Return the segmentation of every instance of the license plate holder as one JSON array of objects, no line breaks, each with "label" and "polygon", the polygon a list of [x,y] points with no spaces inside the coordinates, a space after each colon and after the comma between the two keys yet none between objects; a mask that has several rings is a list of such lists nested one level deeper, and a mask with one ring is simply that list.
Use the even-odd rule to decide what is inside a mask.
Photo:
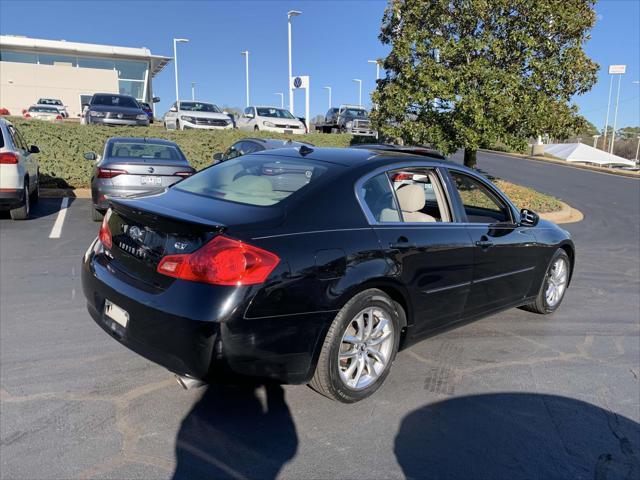
[{"label": "license plate holder", "polygon": [[140,180],[141,181],[141,185],[161,185],[162,183],[162,178],[158,176],[142,176]]},{"label": "license plate holder", "polygon": [[104,306],[104,315],[108,318],[112,320],[117,323],[124,328],[126,328],[129,320],[129,316],[128,312],[112,302],[107,299]]}]

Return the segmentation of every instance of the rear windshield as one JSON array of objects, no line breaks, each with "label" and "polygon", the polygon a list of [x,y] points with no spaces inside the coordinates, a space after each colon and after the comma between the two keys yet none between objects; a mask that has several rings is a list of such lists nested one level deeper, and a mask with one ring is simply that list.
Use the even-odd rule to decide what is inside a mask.
[{"label": "rear windshield", "polygon": [[40,104],[49,105],[54,105],[61,106],[62,104],[63,103],[59,100],[53,99],[41,99],[37,102]]},{"label": "rear windshield", "polygon": [[180,182],[175,188],[184,191],[213,198],[251,205],[264,206],[269,206],[277,204],[295,192],[314,182],[328,170],[326,166],[310,160],[292,158],[282,159],[266,155],[247,155],[220,163]]},{"label": "rear windshield", "polygon": [[156,159],[180,161],[184,159],[177,147],[169,145],[143,143],[125,142],[120,142],[116,141],[111,143],[106,156],[113,158],[125,158]]},{"label": "rear windshield", "polygon": [[101,105],[122,107],[133,108],[140,108],[136,101],[133,97],[114,95],[94,95],[90,105]]},{"label": "rear windshield", "polygon": [[37,106],[33,106],[29,108],[29,112],[49,113],[53,113],[58,114],[59,112],[56,108],[52,107]]},{"label": "rear windshield", "polygon": [[185,111],[204,112],[208,112],[221,113],[220,109],[216,105],[207,103],[195,102],[180,102],[180,110]]},{"label": "rear windshield", "polygon": [[262,117],[279,118],[291,119],[296,118],[288,111],[283,109],[273,108],[264,108],[258,107],[257,110],[258,116]]}]

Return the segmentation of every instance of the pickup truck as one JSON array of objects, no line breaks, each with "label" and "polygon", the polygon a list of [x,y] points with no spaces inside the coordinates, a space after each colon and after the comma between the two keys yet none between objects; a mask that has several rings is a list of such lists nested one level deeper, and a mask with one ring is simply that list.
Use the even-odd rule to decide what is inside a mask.
[{"label": "pickup truck", "polygon": [[316,124],[316,130],[325,133],[348,133],[358,136],[364,136],[377,137],[377,132],[371,128],[371,122],[367,110],[360,106],[354,105],[342,105],[338,108],[330,108],[326,113],[324,122]]}]

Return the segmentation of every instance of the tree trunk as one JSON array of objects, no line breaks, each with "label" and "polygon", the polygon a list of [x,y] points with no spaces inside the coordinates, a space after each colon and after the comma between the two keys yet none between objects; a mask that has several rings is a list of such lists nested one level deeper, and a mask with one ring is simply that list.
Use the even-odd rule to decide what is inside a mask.
[{"label": "tree trunk", "polygon": [[473,150],[466,148],[464,152],[464,165],[467,167],[472,168],[476,168],[477,164],[476,155],[477,157],[477,150]]}]

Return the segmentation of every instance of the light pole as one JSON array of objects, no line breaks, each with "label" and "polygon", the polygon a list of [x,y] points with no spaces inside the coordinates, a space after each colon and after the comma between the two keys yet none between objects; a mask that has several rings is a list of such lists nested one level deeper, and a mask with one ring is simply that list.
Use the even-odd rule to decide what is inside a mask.
[{"label": "light pole", "polygon": [[608,121],[609,120],[610,106],[612,89],[613,79],[613,75],[610,75],[610,85],[608,98],[608,102],[606,118],[603,136],[603,141],[602,150],[606,151],[607,147],[606,143],[607,139]]},{"label": "light pole", "polygon": [[280,96],[281,102],[281,108],[284,109],[284,93],[279,92],[275,92],[274,94]]},{"label": "light pole", "polygon": [[292,44],[291,25],[291,21],[292,17],[298,16],[303,12],[292,10],[287,13],[288,23],[288,80],[289,102],[289,110],[292,115],[294,115],[294,98],[292,85]]},{"label": "light pole", "polygon": [[175,84],[176,102],[180,101],[179,100],[179,91],[178,70],[178,66],[177,49],[176,47],[177,43],[186,43],[190,40],[182,38],[173,38],[174,60],[175,80]]},{"label": "light pole", "polygon": [[191,93],[192,101],[195,101],[195,87],[196,83],[195,82],[191,82]]},{"label": "light pole", "polygon": [[352,81],[358,83],[359,87],[359,102],[358,104],[361,108],[362,104],[362,80],[360,79],[352,79]]},{"label": "light pole", "polygon": [[322,87],[327,90],[328,90],[328,101],[329,109],[333,108],[332,107],[332,87],[328,86],[327,86]]},{"label": "light pole", "polygon": [[615,109],[614,118],[613,128],[611,136],[610,149],[609,153],[613,154],[616,133],[617,119],[620,91],[620,87],[622,75],[620,73],[619,78],[617,92],[616,101],[616,105]]},{"label": "light pole", "polygon": [[246,106],[247,108],[250,104],[249,89],[249,50],[241,52],[241,54],[246,57],[245,58],[245,67],[246,87]]},{"label": "light pole", "polygon": [[378,61],[376,60],[369,60],[366,62],[371,63],[372,63],[376,65],[376,80],[379,80],[380,76],[379,75],[379,68],[380,66]]}]

